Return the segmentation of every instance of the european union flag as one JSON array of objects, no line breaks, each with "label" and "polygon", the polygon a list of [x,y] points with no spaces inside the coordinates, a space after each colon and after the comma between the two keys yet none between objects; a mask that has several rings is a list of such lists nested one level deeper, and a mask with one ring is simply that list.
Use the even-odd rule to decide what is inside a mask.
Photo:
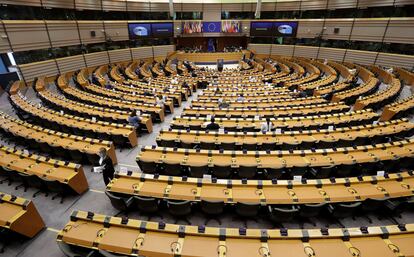
[{"label": "european union flag", "polygon": [[203,22],[203,33],[220,33],[221,31],[221,22]]}]

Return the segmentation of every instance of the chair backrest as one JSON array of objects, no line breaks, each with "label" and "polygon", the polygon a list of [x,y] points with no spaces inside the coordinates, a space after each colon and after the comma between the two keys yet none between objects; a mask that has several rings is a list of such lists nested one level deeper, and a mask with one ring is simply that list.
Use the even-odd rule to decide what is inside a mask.
[{"label": "chair backrest", "polygon": [[248,178],[246,179],[253,178],[257,173],[257,168],[255,165],[254,167],[240,166],[239,169],[238,173],[239,177],[244,178]]},{"label": "chair backrest", "polygon": [[236,213],[241,216],[244,217],[254,217],[258,214],[260,207],[260,205],[258,204],[246,203],[239,203],[239,201],[236,205]]},{"label": "chair backrest", "polygon": [[146,197],[134,196],[138,209],[143,212],[155,212],[158,210],[158,206],[159,200],[155,198],[150,197]]},{"label": "chair backrest", "polygon": [[231,166],[213,166],[212,171],[213,175],[218,178],[229,178],[232,173],[232,169]]},{"label": "chair backrest", "polygon": [[222,201],[208,201],[202,200],[201,203],[201,210],[205,213],[211,215],[217,215],[223,213],[224,207],[224,202]]},{"label": "chair backrest", "polygon": [[189,167],[189,168],[190,177],[195,177],[202,178],[204,174],[208,174],[208,166],[206,165],[204,166],[193,166]]},{"label": "chair backrest", "polygon": [[303,217],[315,217],[319,215],[321,211],[325,208],[326,204],[327,203],[318,203],[316,204],[304,204],[300,206],[299,215]]},{"label": "chair backrest", "polygon": [[278,222],[286,222],[291,220],[299,213],[299,209],[292,205],[287,205],[289,206],[279,206],[277,207],[269,206],[271,217],[272,220]]},{"label": "chair backrest", "polygon": [[182,168],[180,164],[174,164],[164,163],[164,172],[166,175],[177,176],[178,176],[182,174]]},{"label": "chair backrest", "polygon": [[171,215],[180,216],[182,216],[187,215],[191,213],[191,202],[187,200],[181,201],[176,201],[168,200],[167,203],[168,209]]},{"label": "chair backrest", "polygon": [[118,210],[126,210],[127,208],[126,204],[123,198],[119,196],[114,195],[114,194],[108,191],[105,191],[106,196],[107,195],[111,202],[112,206]]}]

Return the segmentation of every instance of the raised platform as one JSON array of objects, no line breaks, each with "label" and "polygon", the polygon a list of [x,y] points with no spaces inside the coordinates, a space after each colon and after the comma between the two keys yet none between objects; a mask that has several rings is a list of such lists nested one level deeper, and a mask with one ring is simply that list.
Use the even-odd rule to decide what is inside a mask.
[{"label": "raised platform", "polygon": [[185,60],[193,62],[197,64],[209,64],[216,63],[218,58],[219,59],[223,59],[224,63],[227,64],[233,63],[237,63],[242,59],[243,55],[244,54],[249,55],[249,51],[236,52],[232,52],[224,53],[226,52],[208,53],[187,53],[179,51],[177,51],[176,54],[176,58],[183,61]]}]

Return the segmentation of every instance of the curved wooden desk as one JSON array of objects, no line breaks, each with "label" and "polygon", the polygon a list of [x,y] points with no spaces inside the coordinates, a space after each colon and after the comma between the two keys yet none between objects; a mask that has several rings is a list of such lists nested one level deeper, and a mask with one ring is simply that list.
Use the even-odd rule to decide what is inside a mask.
[{"label": "curved wooden desk", "polygon": [[145,256],[220,257],[238,257],[245,256],[254,257],[277,256],[281,253],[287,257],[307,257],[311,256],[326,257],[332,257],[332,252],[337,257],[363,256],[376,257],[414,256],[414,250],[412,246],[414,241],[414,224],[396,225],[381,227],[335,229],[312,229],[308,230],[290,229],[246,229],[190,226],[160,223],[114,217],[80,211],[74,211],[71,216],[71,220],[59,233],[57,238],[58,242],[90,249],[103,250],[119,254],[136,256],[141,255]]}]

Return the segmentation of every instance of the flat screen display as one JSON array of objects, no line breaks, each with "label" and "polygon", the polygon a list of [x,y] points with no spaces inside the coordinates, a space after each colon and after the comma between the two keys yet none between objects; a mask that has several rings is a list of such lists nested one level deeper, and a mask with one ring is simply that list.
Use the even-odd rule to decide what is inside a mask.
[{"label": "flat screen display", "polygon": [[266,37],[291,37],[296,35],[298,24],[297,22],[251,22],[250,34],[251,36]]},{"label": "flat screen display", "polygon": [[152,23],[151,26],[152,32],[152,36],[155,37],[173,37],[173,23]]},{"label": "flat screen display", "polygon": [[131,39],[135,38],[146,37],[150,37],[151,35],[151,24],[149,23],[129,23],[128,25],[129,35]]}]

